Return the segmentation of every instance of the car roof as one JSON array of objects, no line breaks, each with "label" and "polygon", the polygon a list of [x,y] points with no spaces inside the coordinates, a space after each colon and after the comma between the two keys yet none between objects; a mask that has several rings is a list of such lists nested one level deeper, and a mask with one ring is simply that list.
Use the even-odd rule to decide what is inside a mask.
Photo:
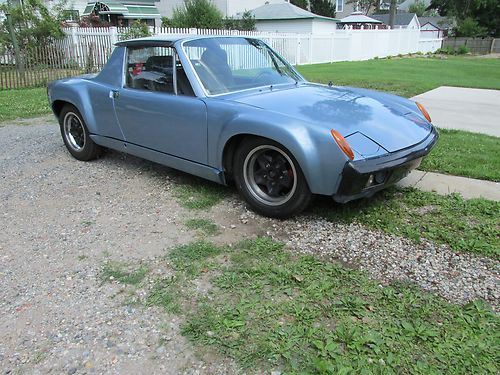
[{"label": "car roof", "polygon": [[168,35],[159,35],[147,37],[132,39],[125,40],[117,42],[115,46],[139,46],[156,45],[161,44],[165,46],[171,46],[175,43],[179,41],[192,40],[212,38],[247,38],[256,39],[256,38],[245,36],[223,35],[197,35],[175,34],[170,34]]}]

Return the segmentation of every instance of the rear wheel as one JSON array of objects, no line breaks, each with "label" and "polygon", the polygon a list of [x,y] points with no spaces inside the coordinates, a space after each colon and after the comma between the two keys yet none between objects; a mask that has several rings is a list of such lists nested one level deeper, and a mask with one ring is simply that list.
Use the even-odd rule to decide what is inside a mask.
[{"label": "rear wheel", "polygon": [[284,147],[273,141],[261,138],[254,138],[243,141],[235,154],[233,168],[236,185],[241,195],[255,211],[266,216],[281,218],[286,218],[297,214],[306,208],[312,200],[312,196],[300,167],[293,156]]},{"label": "rear wheel", "polygon": [[69,152],[78,160],[87,161],[95,159],[101,154],[101,147],[94,143],[90,137],[90,134],[86,125],[79,111],[73,105],[66,105],[59,114],[59,119],[61,134],[64,142]]}]

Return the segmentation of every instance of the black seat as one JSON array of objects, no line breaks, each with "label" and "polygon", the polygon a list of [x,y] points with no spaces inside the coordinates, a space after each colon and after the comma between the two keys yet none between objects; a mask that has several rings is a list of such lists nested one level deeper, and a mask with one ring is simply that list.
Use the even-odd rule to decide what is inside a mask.
[{"label": "black seat", "polygon": [[169,72],[171,73],[173,64],[172,60],[172,56],[150,56],[147,60],[145,64],[145,70],[148,71],[157,71],[166,73]]}]

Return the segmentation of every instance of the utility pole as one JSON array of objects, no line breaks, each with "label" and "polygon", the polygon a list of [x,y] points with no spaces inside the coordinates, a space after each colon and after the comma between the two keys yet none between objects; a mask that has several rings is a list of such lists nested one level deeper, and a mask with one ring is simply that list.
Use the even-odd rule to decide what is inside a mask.
[{"label": "utility pole", "polygon": [[390,6],[389,17],[389,25],[392,30],[394,27],[396,13],[397,5],[397,0],[391,0]]},{"label": "utility pole", "polygon": [[11,15],[8,11],[5,15],[6,17],[9,30],[9,33],[11,37],[15,55],[16,63],[16,67],[20,74],[23,79],[24,77],[25,71],[19,47],[13,26],[12,22]]}]

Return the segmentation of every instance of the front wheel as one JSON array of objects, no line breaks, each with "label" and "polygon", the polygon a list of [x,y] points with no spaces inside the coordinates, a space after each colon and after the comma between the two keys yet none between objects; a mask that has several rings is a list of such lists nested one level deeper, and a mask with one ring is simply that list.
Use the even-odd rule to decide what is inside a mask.
[{"label": "front wheel", "polygon": [[297,214],[304,210],[311,202],[312,196],[304,176],[296,160],[284,147],[273,141],[260,138],[253,138],[243,142],[235,153],[233,168],[236,185],[240,193],[250,206],[257,212],[266,216],[280,218],[286,218]]},{"label": "front wheel", "polygon": [[66,105],[59,114],[59,119],[61,134],[64,142],[69,152],[78,160],[87,161],[95,159],[101,154],[101,147],[94,143],[90,136],[88,129],[79,111],[73,105]]}]

